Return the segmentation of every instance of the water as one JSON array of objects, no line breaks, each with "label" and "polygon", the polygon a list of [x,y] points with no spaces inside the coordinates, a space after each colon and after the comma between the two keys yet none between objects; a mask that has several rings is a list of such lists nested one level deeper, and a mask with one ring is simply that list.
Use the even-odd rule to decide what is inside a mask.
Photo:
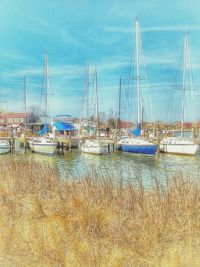
[{"label": "water", "polygon": [[[200,154],[193,156],[184,156],[165,154],[159,154],[154,157],[150,157],[131,154],[125,154],[120,152],[116,153],[112,153],[105,155],[93,155],[81,153],[77,150],[71,152],[67,152],[64,156],[47,156],[34,153],[27,153],[26,157],[33,158],[42,162],[44,161],[58,168],[60,175],[62,179],[80,179],[86,176],[99,177],[105,177],[111,179],[116,182],[122,181],[135,181],[142,178],[146,186],[151,184],[152,180],[156,179],[159,181],[163,181],[180,171],[186,175],[194,178],[199,179],[200,163]],[[15,154],[15,157],[22,157],[23,153]],[[5,155],[4,157],[9,157],[9,155]]]}]

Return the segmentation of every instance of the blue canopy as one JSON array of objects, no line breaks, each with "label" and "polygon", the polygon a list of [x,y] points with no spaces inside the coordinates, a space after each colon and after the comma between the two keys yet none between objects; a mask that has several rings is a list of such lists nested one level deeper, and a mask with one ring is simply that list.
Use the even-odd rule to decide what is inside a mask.
[{"label": "blue canopy", "polygon": [[141,123],[139,123],[136,129],[132,130],[131,133],[132,134],[136,136],[140,136],[141,134]]},{"label": "blue canopy", "polygon": [[42,129],[43,130],[38,131],[38,134],[41,135],[42,135],[48,132],[49,131],[49,127],[47,123],[45,123]]},{"label": "blue canopy", "polygon": [[55,122],[54,126],[56,131],[61,131],[65,130],[68,131],[72,131],[76,130],[74,126],[72,124],[64,122]]}]

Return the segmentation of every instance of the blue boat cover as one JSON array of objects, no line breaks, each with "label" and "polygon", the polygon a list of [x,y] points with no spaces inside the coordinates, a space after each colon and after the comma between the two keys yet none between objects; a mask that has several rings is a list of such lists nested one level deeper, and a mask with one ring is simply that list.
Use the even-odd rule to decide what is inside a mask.
[{"label": "blue boat cover", "polygon": [[136,136],[140,136],[141,134],[141,123],[139,123],[136,129],[132,130],[131,133],[132,134]]},{"label": "blue boat cover", "polygon": [[136,154],[151,155],[155,155],[155,154],[157,150],[157,145],[154,144],[150,145],[138,145],[126,144],[122,144],[118,146],[118,150],[122,151],[123,152],[133,153]]},{"label": "blue boat cover", "polygon": [[48,132],[49,131],[49,127],[47,123],[45,123],[42,129],[43,130],[38,131],[38,134],[41,135],[42,135]]},{"label": "blue boat cover", "polygon": [[72,124],[65,122],[55,122],[54,125],[56,131],[61,131],[65,130],[68,131],[72,131],[76,130],[74,126]]}]

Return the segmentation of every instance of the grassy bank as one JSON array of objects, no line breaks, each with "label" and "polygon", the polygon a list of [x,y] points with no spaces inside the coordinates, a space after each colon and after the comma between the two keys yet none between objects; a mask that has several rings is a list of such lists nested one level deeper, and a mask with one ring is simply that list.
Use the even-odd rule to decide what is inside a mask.
[{"label": "grassy bank", "polygon": [[1,158],[0,164],[0,266],[17,266],[24,267],[41,266],[45,267],[50,266],[126,266],[144,267],[148,266],[157,267],[185,267],[190,266],[195,267],[200,266],[200,186],[198,182],[178,174],[164,187],[155,181],[152,191],[145,191],[143,185],[138,180],[139,188],[135,189],[134,185],[123,185],[122,183],[117,186],[108,180],[88,177],[80,181],[60,181],[58,171],[49,165],[39,163],[35,161],[6,159]]}]

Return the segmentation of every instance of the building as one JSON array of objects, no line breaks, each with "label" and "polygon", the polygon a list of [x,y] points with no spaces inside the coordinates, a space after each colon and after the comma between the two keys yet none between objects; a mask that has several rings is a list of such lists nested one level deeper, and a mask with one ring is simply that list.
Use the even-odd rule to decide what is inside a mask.
[{"label": "building", "polygon": [[33,124],[37,122],[38,122],[39,118],[37,116],[30,112],[26,112],[28,113],[1,113],[0,116],[0,125],[2,126],[15,125],[19,125],[24,126],[27,122],[27,126],[29,124]]}]

